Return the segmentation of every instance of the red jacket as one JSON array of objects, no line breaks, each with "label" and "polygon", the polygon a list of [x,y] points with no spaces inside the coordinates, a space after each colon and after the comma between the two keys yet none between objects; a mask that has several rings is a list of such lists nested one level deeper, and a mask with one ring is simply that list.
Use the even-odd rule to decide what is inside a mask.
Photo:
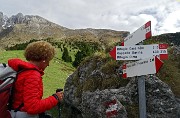
[{"label": "red jacket", "polygon": [[54,98],[56,97],[50,96],[48,98],[42,99],[43,93],[43,87],[42,76],[44,73],[44,72],[38,69],[38,67],[28,62],[23,61],[19,59],[12,59],[8,60],[8,65],[14,69],[14,70],[18,71],[23,69],[24,71],[20,73],[19,74],[15,83],[13,97],[13,109],[17,108],[21,105],[20,104],[24,103],[24,105],[20,110],[20,111],[24,111],[30,114],[38,114],[46,111],[57,105],[58,101],[58,100]]}]

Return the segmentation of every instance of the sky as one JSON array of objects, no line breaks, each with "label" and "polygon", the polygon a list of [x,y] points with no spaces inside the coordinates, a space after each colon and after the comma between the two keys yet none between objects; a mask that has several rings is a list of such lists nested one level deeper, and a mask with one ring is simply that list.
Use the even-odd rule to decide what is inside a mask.
[{"label": "sky", "polygon": [[131,33],[135,32],[139,28],[147,22],[151,20],[151,30],[153,36],[165,33],[171,33],[180,32],[180,0],[0,0],[0,12],[9,17],[16,14],[21,13],[24,15],[37,15],[57,24],[70,29],[83,29],[87,28],[104,29],[108,29],[120,31],[128,31]]}]

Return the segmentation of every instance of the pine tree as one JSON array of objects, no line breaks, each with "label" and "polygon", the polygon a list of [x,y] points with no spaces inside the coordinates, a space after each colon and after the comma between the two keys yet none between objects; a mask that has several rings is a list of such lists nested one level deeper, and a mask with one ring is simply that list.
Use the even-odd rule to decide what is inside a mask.
[{"label": "pine tree", "polygon": [[64,60],[66,62],[72,62],[72,60],[71,55],[70,57],[68,51],[66,47],[64,47],[64,50],[62,56],[62,60]]},{"label": "pine tree", "polygon": [[78,51],[75,56],[75,59],[73,63],[73,66],[76,67],[80,64],[84,57],[84,54],[80,51]]}]

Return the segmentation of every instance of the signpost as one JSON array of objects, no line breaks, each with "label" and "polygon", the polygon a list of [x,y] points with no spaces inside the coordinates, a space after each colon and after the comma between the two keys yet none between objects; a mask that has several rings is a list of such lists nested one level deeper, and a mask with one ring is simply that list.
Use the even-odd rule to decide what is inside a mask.
[{"label": "signpost", "polygon": [[145,59],[141,60],[131,63],[123,65],[123,75],[122,73],[123,78],[132,77],[136,76],[137,78],[138,76],[138,85],[139,101],[139,114],[140,118],[144,118],[148,117],[146,115],[146,103],[145,86],[145,77],[141,75],[153,74],[157,73],[163,64],[163,62],[158,58],[155,56],[156,57],[152,57]]},{"label": "signpost", "polygon": [[146,102],[145,87],[145,77],[144,76],[140,76],[139,78],[138,76],[138,87],[139,101],[139,117],[142,118],[147,118],[146,113]]},{"label": "signpost", "polygon": [[138,76],[150,74],[154,74],[157,73],[163,64],[163,63],[159,58],[155,57],[151,57],[146,59],[145,59],[130,63],[123,65],[123,78]]},{"label": "signpost", "polygon": [[134,32],[126,37],[124,40],[124,42],[120,45],[125,46],[134,45],[142,41],[151,37],[152,36],[151,29],[151,21],[149,21],[146,23]]},{"label": "signpost", "polygon": [[166,44],[154,44],[152,45],[142,45],[126,46],[118,46],[114,47],[114,49],[110,51],[110,55],[116,60],[138,60],[143,59],[154,56],[158,56],[161,59],[168,59],[168,54],[167,49],[168,45]]},{"label": "signpost", "polygon": [[140,60],[135,62],[123,65],[123,75],[122,73],[123,78],[132,77],[138,77],[138,83],[139,103],[139,114],[140,118],[146,118],[146,105],[145,86],[145,78],[142,76],[144,75],[157,73],[163,64],[163,62],[159,59],[168,59],[168,54],[167,49],[168,45],[167,44],[163,44],[143,45],[135,45],[137,44],[144,40],[149,38],[152,36],[151,29],[151,21],[149,21],[134,32],[126,37],[124,40],[124,41],[121,45],[123,46],[117,46],[112,49],[109,53],[115,60]]}]

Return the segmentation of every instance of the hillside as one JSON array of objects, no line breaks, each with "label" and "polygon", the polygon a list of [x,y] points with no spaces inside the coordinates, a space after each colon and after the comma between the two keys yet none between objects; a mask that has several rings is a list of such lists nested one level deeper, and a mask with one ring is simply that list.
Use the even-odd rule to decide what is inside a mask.
[{"label": "hillside", "polygon": [[101,43],[102,45],[106,45],[110,43],[111,42],[119,42],[130,33],[126,31],[116,31],[108,29],[90,29],[92,28],[84,29],[69,29],[67,28],[51,22],[39,16],[25,15],[25,16],[21,13],[16,14],[18,15],[14,15],[9,18],[6,16],[1,12],[0,13],[0,41],[1,45],[0,48],[3,49],[6,47],[10,47],[16,44],[23,43],[31,40],[34,39],[40,40],[41,39],[50,38],[55,41],[60,41],[62,42],[66,41],[70,42],[74,41],[95,42]]}]

